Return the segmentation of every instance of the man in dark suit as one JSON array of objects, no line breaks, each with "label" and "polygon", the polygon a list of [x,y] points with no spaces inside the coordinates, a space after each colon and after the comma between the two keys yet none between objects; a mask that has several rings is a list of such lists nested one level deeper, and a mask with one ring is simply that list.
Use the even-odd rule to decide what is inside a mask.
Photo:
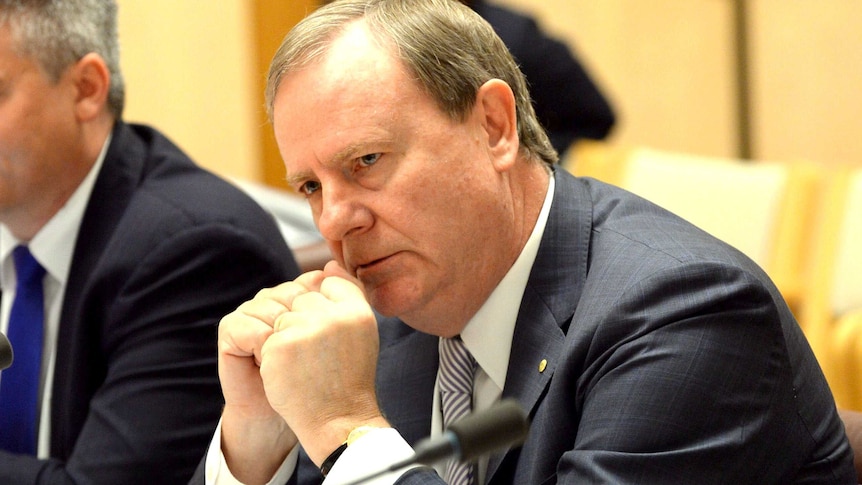
[{"label": "man in dark suit", "polygon": [[[856,483],[851,452],[830,391],[800,328],[767,275],[744,255],[674,215],[623,190],[555,168],[557,156],[535,117],[521,72],[491,27],[463,5],[450,0],[342,0],[317,10],[288,33],[271,66],[266,98],[290,183],[308,198],[319,228],[336,258],[322,270],[264,290],[221,321],[219,342],[220,376],[226,404],[219,428],[193,483],[311,483],[342,483],[410,456],[418,439],[441,434],[445,422],[464,408],[483,411],[502,398],[515,398],[528,413],[532,424],[523,446],[492,454],[475,464],[444,463],[390,472],[373,483],[426,484],[452,483],[533,484],[556,483],[721,484]],[[466,376],[465,390],[453,389]],[[448,371],[464,361],[461,373]]]},{"label": "man in dark suit", "polygon": [[[39,2],[0,1],[0,310],[0,331],[11,331],[10,310],[18,293],[13,255],[25,246],[46,273],[42,276],[44,338],[34,347],[42,352],[34,378],[39,391],[34,397],[35,433],[16,436],[19,414],[5,412],[0,431],[0,484],[148,484],[183,483],[189,479],[216,426],[222,406],[215,349],[218,319],[264,286],[297,276],[298,270],[271,216],[236,188],[200,168],[156,129],[122,123],[123,85],[119,70],[115,3],[107,0],[51,0]],[[20,393],[9,373],[26,362],[24,345],[16,348],[13,366],[0,373],[0,395]],[[0,398],[0,414],[6,401]]]}]

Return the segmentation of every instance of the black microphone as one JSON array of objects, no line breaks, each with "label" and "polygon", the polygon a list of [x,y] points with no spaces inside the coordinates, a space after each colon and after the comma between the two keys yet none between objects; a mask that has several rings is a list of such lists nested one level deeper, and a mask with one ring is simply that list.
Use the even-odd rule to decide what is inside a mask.
[{"label": "black microphone", "polygon": [[529,420],[519,403],[513,399],[504,399],[488,409],[468,415],[450,426],[440,437],[423,439],[414,448],[414,455],[391,465],[370,475],[346,483],[343,485],[356,485],[390,472],[415,464],[431,465],[452,458],[462,461],[472,461],[487,453],[522,444],[526,438],[529,428]]},{"label": "black microphone", "polygon": [[0,371],[10,367],[13,361],[13,352],[11,344],[6,336],[2,333],[0,333]]}]

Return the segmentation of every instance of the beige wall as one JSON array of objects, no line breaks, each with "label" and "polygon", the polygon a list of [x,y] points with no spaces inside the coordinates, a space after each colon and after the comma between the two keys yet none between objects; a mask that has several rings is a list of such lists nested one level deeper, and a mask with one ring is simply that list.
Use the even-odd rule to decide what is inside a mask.
[{"label": "beige wall", "polygon": [[[734,59],[733,0],[496,0],[500,3],[534,14],[548,30],[569,41],[606,90],[621,116],[613,142],[638,144],[710,155],[731,156],[738,153]],[[855,0],[748,0],[750,47],[753,157],[777,159],[804,158],[827,162],[862,162],[862,40],[862,2]]]},{"label": "beige wall", "polygon": [[257,93],[257,75],[255,71],[251,13],[252,1],[239,0],[118,0],[122,66],[127,82],[126,120],[149,123],[159,128],[181,146],[200,164],[223,175],[257,180],[260,176],[260,150]]},{"label": "beige wall", "polygon": [[862,164],[862,2],[855,0],[751,0],[753,97],[756,102],[753,132],[757,151],[774,159],[803,158],[833,162]]}]

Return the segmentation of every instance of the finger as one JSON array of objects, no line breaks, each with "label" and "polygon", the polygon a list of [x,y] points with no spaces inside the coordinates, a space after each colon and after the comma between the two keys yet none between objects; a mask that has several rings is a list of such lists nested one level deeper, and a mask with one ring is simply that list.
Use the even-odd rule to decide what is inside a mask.
[{"label": "finger", "polygon": [[309,291],[316,291],[319,287],[320,283],[324,277],[323,271],[319,270],[316,270],[304,273],[295,279],[294,283],[301,285]]},{"label": "finger", "polygon": [[327,276],[339,276],[344,277],[348,279],[353,278],[351,274],[340,264],[334,260],[329,262],[324,266],[323,273]]},{"label": "finger", "polygon": [[246,357],[254,356],[256,362],[260,363],[260,350],[267,338],[271,335],[273,331],[270,325],[253,316],[247,315],[239,310],[227,315],[220,321],[218,331],[218,345],[220,353],[225,356]]},{"label": "finger", "polygon": [[254,299],[245,302],[238,307],[236,311],[250,318],[255,318],[270,326],[280,314],[288,310],[287,305],[278,299],[270,296],[272,289],[266,289],[259,292]]},{"label": "finger", "polygon": [[299,325],[316,324],[322,321],[325,314],[329,313],[333,303],[317,292],[310,292],[298,296],[294,299],[291,311],[285,312],[278,316],[273,327],[275,332],[280,332],[289,328],[295,329]]},{"label": "finger", "polygon": [[320,320],[320,318],[310,319],[310,314],[305,312],[286,312],[280,316],[275,323],[273,335],[286,334],[289,329],[291,338],[301,339],[312,334],[316,329],[314,323]]},{"label": "finger", "polygon": [[324,294],[315,291],[302,294],[295,297],[292,303],[291,312],[326,312],[331,306],[333,302],[327,298]]},{"label": "finger", "polygon": [[334,302],[359,301],[366,302],[364,293],[361,287],[351,278],[346,278],[339,276],[328,276],[322,282],[320,286],[320,292],[328,299]]},{"label": "finger", "polygon": [[313,291],[317,291],[323,278],[323,272],[318,270],[303,274],[295,280],[281,284],[268,290],[265,297],[279,302],[288,310],[292,310],[293,300],[298,296]]}]

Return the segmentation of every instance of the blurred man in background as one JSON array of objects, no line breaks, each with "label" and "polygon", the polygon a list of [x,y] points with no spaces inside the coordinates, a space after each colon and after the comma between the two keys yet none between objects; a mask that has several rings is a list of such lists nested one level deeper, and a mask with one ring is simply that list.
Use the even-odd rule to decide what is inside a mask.
[{"label": "blurred man in background", "polygon": [[186,482],[205,449],[222,408],[216,361],[216,335],[218,319],[264,286],[295,277],[299,272],[271,216],[238,189],[196,166],[185,154],[154,128],[123,123],[124,84],[119,69],[116,4],[111,0],[0,0],[0,289],[0,330],[10,336],[15,356],[12,366],[0,373],[0,483],[7,485],[52,484],[161,484]]}]

